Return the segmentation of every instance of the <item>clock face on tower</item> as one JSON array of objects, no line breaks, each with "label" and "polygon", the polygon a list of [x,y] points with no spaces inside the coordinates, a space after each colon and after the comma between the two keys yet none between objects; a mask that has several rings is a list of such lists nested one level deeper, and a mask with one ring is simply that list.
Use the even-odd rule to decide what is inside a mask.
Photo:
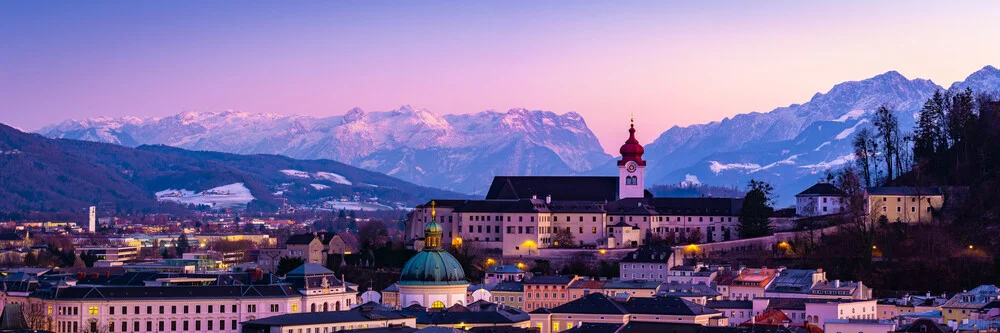
[{"label": "clock face on tower", "polygon": [[635,172],[637,168],[637,164],[633,161],[630,161],[626,163],[626,168],[625,166],[626,171],[630,173],[634,173]]}]

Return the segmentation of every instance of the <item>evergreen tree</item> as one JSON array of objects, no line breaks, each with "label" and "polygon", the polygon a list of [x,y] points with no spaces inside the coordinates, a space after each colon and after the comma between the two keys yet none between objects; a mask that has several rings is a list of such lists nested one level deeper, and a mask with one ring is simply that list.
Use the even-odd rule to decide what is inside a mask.
[{"label": "evergreen tree", "polygon": [[182,233],[179,237],[176,244],[175,250],[179,258],[185,253],[189,252],[191,246],[187,238],[186,234]]},{"label": "evergreen tree", "polygon": [[762,181],[750,180],[748,186],[748,190],[743,202],[740,219],[740,223],[737,228],[741,238],[748,238],[761,237],[771,234],[770,218],[774,213],[772,196],[773,188],[769,183]]},{"label": "evergreen tree", "polygon": [[305,260],[300,257],[281,257],[276,268],[275,275],[283,276],[292,270],[301,266],[305,264]]},{"label": "evergreen tree", "polygon": [[861,175],[865,182],[865,186],[872,187],[873,174],[876,174],[872,170],[874,166],[872,162],[875,155],[875,150],[872,145],[874,136],[870,128],[866,126],[858,130],[854,137],[853,142],[855,156],[855,160],[861,172]]},{"label": "evergreen tree", "polygon": [[936,153],[944,151],[947,147],[947,139],[943,132],[945,121],[944,115],[946,104],[946,98],[940,91],[936,91],[934,95],[926,101],[919,114],[919,119],[915,132],[913,152],[915,160],[931,159]]}]

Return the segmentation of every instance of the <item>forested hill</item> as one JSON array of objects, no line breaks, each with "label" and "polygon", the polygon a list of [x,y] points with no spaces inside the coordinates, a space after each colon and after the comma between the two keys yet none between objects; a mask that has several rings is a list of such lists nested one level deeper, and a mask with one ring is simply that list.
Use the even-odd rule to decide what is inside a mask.
[{"label": "forested hill", "polygon": [[274,210],[285,202],[292,204],[320,204],[327,200],[363,198],[391,208],[395,202],[407,207],[434,198],[466,198],[462,194],[415,185],[380,173],[363,170],[330,160],[300,160],[274,155],[242,155],[193,151],[163,146],[143,146],[132,148],[117,145],[65,139],[51,139],[35,134],[25,133],[6,125],[0,125],[0,211],[75,211],[93,205],[107,205],[119,211],[159,211],[165,204],[157,201],[157,195],[185,204],[217,204],[210,198],[221,198],[222,204],[229,200],[249,209]]}]

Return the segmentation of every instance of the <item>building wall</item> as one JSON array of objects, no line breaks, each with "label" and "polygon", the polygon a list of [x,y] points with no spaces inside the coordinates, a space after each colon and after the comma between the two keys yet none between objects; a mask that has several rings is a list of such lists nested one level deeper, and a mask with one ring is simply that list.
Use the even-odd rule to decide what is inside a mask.
[{"label": "building wall", "polygon": [[564,229],[568,228],[573,236],[577,246],[585,244],[594,244],[598,246],[604,246],[603,242],[607,239],[607,235],[605,231],[605,213],[552,213],[552,227],[557,228]]},{"label": "building wall", "polygon": [[364,321],[357,321],[302,325],[276,326],[271,326],[267,332],[261,332],[248,330],[242,333],[329,333],[346,330],[387,327],[394,325],[401,325],[407,327],[416,327],[416,318],[402,318],[398,319],[380,319]]},{"label": "building wall", "polygon": [[524,311],[529,312],[539,308],[552,308],[567,303],[570,299],[568,285],[538,284],[524,284]]},{"label": "building wall", "polygon": [[519,309],[523,309],[524,305],[524,292],[513,292],[493,291],[492,294],[492,302]]},{"label": "building wall", "polygon": [[869,212],[878,218],[885,215],[889,222],[894,222],[898,221],[906,223],[931,222],[932,214],[929,209],[939,209],[943,206],[944,200],[943,195],[927,196],[878,195],[870,195],[868,198],[868,208]]},{"label": "building wall", "polygon": [[894,332],[896,328],[895,323],[891,321],[887,322],[867,321],[858,321],[854,322],[828,322],[823,326],[824,332],[833,333],[881,333]]},{"label": "building wall", "polygon": [[878,314],[876,300],[869,300],[867,301],[841,302],[817,303],[806,303],[806,315],[808,321],[822,327],[826,324],[826,320],[831,319],[877,319]]},{"label": "building wall", "polygon": [[806,217],[828,215],[833,214],[837,214],[843,211],[844,203],[842,198],[837,196],[798,196],[796,199],[796,213],[797,215]]},{"label": "building wall", "polygon": [[[623,280],[652,280],[665,281],[669,276],[669,266],[664,262],[655,263],[631,262],[620,262],[620,278]],[[665,260],[670,258],[665,258]]]},{"label": "building wall", "polygon": [[629,319],[628,315],[583,314],[530,314],[531,318],[530,323],[530,327],[539,329],[539,333],[552,333],[559,332],[578,327],[583,323],[615,323],[622,324],[627,323]]},{"label": "building wall", "polygon": [[457,304],[462,305],[466,305],[466,292],[469,284],[451,285],[401,285],[397,285],[399,291],[400,303],[402,307],[406,307],[417,304],[426,308],[432,308],[435,302],[442,302],[444,307],[449,307]]}]

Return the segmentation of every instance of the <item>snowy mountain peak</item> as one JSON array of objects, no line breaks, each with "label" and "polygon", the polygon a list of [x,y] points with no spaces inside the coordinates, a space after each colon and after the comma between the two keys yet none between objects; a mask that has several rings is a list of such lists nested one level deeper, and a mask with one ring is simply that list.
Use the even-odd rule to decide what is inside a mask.
[{"label": "snowy mountain peak", "polygon": [[364,118],[365,113],[362,109],[358,107],[354,107],[347,112],[344,117],[342,121],[343,124],[350,123],[359,121]]},{"label": "snowy mountain peak", "polygon": [[948,89],[952,91],[965,90],[966,88],[970,88],[975,91],[992,92],[996,92],[1000,84],[1000,70],[991,65],[988,65],[983,68],[971,74],[963,81],[956,82]]}]

